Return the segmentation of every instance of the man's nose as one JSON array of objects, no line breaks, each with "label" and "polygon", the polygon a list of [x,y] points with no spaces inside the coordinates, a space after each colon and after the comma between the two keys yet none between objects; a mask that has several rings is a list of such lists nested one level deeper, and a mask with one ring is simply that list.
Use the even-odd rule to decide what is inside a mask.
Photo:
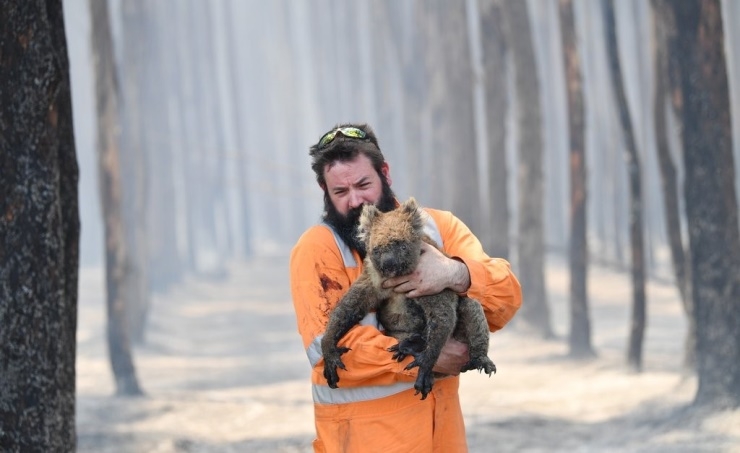
[{"label": "man's nose", "polygon": [[351,209],[357,208],[363,204],[364,204],[364,200],[360,193],[351,190],[349,200],[349,205]]}]

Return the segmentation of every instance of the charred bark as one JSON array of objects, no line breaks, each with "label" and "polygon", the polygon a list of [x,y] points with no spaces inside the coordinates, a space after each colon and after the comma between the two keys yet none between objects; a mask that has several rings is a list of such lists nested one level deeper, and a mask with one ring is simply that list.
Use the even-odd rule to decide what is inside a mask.
[{"label": "charred bark", "polygon": [[695,405],[719,408],[740,406],[740,328],[740,248],[740,240],[730,117],[729,92],[724,47],[724,33],[719,0],[686,0],[670,3],[676,22],[677,36],[670,43],[671,52],[681,53],[678,69],[683,102],[682,134],[685,175],[684,192],[688,226],[692,296],[696,321],[698,390],[694,401]]},{"label": "charred bark", "polygon": [[74,141],[69,71],[62,5],[61,1],[11,0],[3,3],[0,21],[0,174],[0,330],[0,450],[10,452],[42,451],[71,452],[75,451],[75,369],[77,302],[80,227],[78,201],[78,170]]}]

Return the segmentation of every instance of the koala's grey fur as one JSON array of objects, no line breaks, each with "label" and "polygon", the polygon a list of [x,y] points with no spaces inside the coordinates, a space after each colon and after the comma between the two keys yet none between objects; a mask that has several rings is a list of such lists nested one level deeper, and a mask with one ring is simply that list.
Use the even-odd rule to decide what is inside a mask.
[{"label": "koala's grey fur", "polygon": [[399,361],[411,354],[415,359],[405,369],[420,367],[414,387],[424,400],[435,382],[433,369],[443,346],[450,336],[468,345],[470,361],[462,367],[462,371],[477,369],[491,375],[497,368],[487,356],[489,341],[488,326],[481,306],[476,300],[459,296],[451,290],[445,290],[436,295],[411,298],[381,286],[384,279],[410,274],[417,266],[423,241],[440,248],[423,230],[424,222],[415,200],[411,198],[394,210],[382,214],[375,206],[365,205],[360,220],[360,238],[365,242],[367,251],[363,271],[332,312],[321,344],[324,361],[324,375],[330,387],[337,388],[338,377],[337,367],[346,369],[340,356],[350,349],[337,346],[340,339],[369,312],[375,311],[387,334],[399,340],[397,345],[389,349]]}]

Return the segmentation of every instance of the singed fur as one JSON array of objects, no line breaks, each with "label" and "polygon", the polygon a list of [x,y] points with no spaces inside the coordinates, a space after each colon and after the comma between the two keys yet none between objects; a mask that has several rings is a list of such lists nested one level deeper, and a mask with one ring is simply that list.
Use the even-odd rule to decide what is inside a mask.
[{"label": "singed fur", "polygon": [[383,214],[373,205],[365,205],[360,220],[359,237],[366,245],[367,254],[365,258],[363,271],[332,312],[321,344],[324,360],[324,375],[330,387],[337,388],[338,380],[337,367],[346,369],[340,356],[350,349],[338,346],[339,340],[368,313],[375,311],[386,333],[400,342],[389,350],[399,362],[410,354],[415,358],[406,368],[420,367],[414,389],[425,399],[432,388],[434,379],[433,368],[446,341],[451,337],[468,344],[470,360],[461,371],[477,369],[490,374],[497,370],[488,356],[488,327],[481,305],[473,299],[459,296],[451,290],[445,290],[438,294],[411,299],[390,289],[382,288],[382,282],[388,278],[410,274],[418,264],[423,241],[439,248],[423,231],[424,223],[421,210],[414,199],[410,199],[394,210]]}]

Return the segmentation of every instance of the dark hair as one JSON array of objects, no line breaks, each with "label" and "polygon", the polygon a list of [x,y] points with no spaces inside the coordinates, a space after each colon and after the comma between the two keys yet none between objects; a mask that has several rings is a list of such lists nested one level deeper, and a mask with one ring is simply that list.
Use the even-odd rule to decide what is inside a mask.
[{"label": "dark hair", "polygon": [[355,127],[362,130],[366,133],[366,137],[362,139],[355,138],[338,135],[328,144],[320,149],[318,142],[311,146],[309,153],[312,159],[311,168],[315,172],[317,181],[320,185],[325,186],[324,170],[327,166],[339,161],[350,161],[354,159],[361,153],[369,158],[376,172],[383,178],[381,171],[382,164],[385,163],[385,159],[379,147],[377,139],[371,127],[366,124],[361,124],[345,123],[336,126],[329,131],[332,131],[342,127]]}]

